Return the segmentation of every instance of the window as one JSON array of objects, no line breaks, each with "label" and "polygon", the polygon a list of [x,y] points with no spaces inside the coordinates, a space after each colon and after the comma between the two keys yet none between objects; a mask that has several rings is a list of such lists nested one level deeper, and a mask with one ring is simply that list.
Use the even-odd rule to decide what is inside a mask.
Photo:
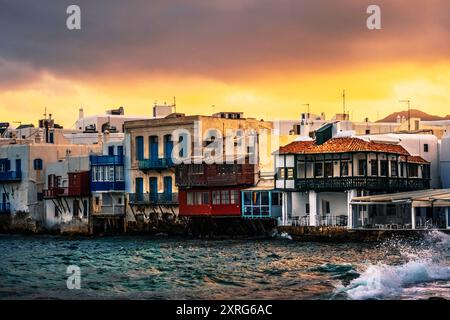
[{"label": "window", "polygon": [[388,161],[386,160],[381,160],[380,163],[380,175],[383,176],[387,176],[388,174]]},{"label": "window", "polygon": [[397,177],[398,173],[398,171],[397,162],[392,160],[391,161],[391,176],[393,177]]},{"label": "window", "polygon": [[98,197],[95,197],[95,205],[98,206],[100,202],[100,197],[96,196]]},{"label": "window", "polygon": [[42,170],[43,168],[43,160],[38,158],[36,159],[34,159],[34,170]]},{"label": "window", "polygon": [[371,169],[371,175],[374,176],[378,176],[378,162],[376,160],[372,160],[370,161]]},{"label": "window", "polygon": [[202,193],[200,192],[195,192],[194,195],[195,205],[202,205]]},{"label": "window", "polygon": [[124,181],[124,167],[120,166],[116,166],[118,167],[115,167],[116,172],[114,173],[116,174],[115,179],[117,181]]},{"label": "window", "polygon": [[287,179],[293,179],[294,175],[294,173],[293,168],[287,168]]},{"label": "window", "polygon": [[347,162],[341,162],[341,166],[340,171],[341,176],[348,176],[349,172],[349,163]]},{"label": "window", "polygon": [[273,192],[272,195],[272,205],[277,206],[281,206],[282,204],[282,194],[278,192]]},{"label": "window", "polygon": [[429,145],[428,144],[424,144],[424,152],[429,152]]},{"label": "window", "polygon": [[329,162],[325,163],[325,176],[328,177],[332,177],[333,175],[333,164],[332,162]]},{"label": "window", "polygon": [[108,146],[108,154],[109,156],[113,156],[114,154],[114,146]]},{"label": "window", "polygon": [[222,205],[226,205],[230,204],[230,194],[228,190],[222,190],[221,193],[221,203]]},{"label": "window", "polygon": [[408,164],[408,177],[418,177],[418,165],[416,164]]},{"label": "window", "polygon": [[368,134],[366,135],[370,134],[370,129],[366,129],[365,132],[365,134]]},{"label": "window", "polygon": [[367,173],[367,163],[365,159],[360,159],[358,162],[358,168],[359,166],[358,174],[361,176],[365,176]]},{"label": "window", "polygon": [[310,214],[310,205],[311,204],[307,203],[305,205],[305,212],[306,214]]},{"label": "window", "polygon": [[122,205],[122,198],[120,195],[117,199],[117,201],[118,205]]},{"label": "window", "polygon": [[230,203],[233,204],[238,204],[239,202],[239,191],[237,190],[231,190],[230,193]]},{"label": "window", "polygon": [[194,193],[192,192],[187,192],[187,205],[194,205]]},{"label": "window", "polygon": [[324,214],[329,214],[330,212],[330,202],[325,200],[322,200],[322,207],[323,205],[322,209]]},{"label": "window", "polygon": [[279,174],[279,179],[285,179],[285,168],[279,168],[279,172],[278,176]]},{"label": "window", "polygon": [[103,168],[104,167],[101,166],[97,167],[97,181],[103,181]]},{"label": "window", "polygon": [[314,176],[323,176],[323,164],[321,163],[314,163]]},{"label": "window", "polygon": [[202,193],[203,197],[202,202],[204,205],[208,205],[210,203],[209,198],[210,194],[209,196],[209,192],[204,192]]},{"label": "window", "polygon": [[143,160],[144,158],[144,143],[143,136],[138,136],[135,138],[136,152],[136,160]]},{"label": "window", "polygon": [[109,166],[109,172],[108,181],[114,181],[114,168],[113,166]]},{"label": "window", "polygon": [[213,205],[219,205],[220,203],[220,192],[218,191],[214,191],[212,194],[213,201]]}]

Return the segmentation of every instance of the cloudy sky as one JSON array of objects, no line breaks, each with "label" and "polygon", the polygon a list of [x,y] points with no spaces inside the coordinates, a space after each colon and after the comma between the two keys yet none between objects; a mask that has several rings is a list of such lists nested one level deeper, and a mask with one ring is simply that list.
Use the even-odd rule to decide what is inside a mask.
[{"label": "cloudy sky", "polygon": [[[450,1],[446,0],[375,0],[139,0],[0,0],[0,121],[34,122],[43,114],[45,106],[66,128],[72,126],[82,105],[86,114],[103,113],[105,109],[124,106],[127,114],[150,114],[154,102],[171,102],[176,95],[178,112],[206,114],[223,110],[244,111],[246,115],[261,118],[296,118],[306,108],[301,104],[310,103],[311,112],[325,112],[328,117],[342,110],[341,90],[346,89],[348,110],[355,121],[367,116],[373,120],[404,108],[397,100],[412,99],[412,107],[438,115],[450,114]],[[381,6],[382,30],[368,30],[366,26],[367,8],[371,3]],[[81,7],[81,30],[71,31],[66,28],[66,9],[72,3]]]}]

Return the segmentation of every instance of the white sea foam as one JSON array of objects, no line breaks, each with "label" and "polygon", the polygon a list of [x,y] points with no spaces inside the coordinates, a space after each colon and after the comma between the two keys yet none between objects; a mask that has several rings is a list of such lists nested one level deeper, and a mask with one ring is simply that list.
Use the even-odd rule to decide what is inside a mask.
[{"label": "white sea foam", "polygon": [[390,265],[379,262],[378,264],[370,265],[361,273],[359,277],[351,281],[349,285],[338,291],[345,292],[350,299],[380,299],[401,296],[405,289],[418,284],[443,280],[450,280],[450,268],[448,265],[448,252],[450,241],[450,236],[440,232],[434,231],[429,234],[424,241],[432,246],[424,246],[422,250],[414,246],[408,251],[403,244],[401,255],[407,258],[407,262],[397,265]]}]

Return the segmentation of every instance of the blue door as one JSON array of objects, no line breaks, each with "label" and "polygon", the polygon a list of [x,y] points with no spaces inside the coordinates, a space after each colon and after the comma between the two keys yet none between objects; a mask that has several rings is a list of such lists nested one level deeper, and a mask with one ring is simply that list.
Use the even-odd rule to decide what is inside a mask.
[{"label": "blue door", "polygon": [[164,196],[168,202],[172,200],[172,178],[171,176],[167,176],[165,177],[164,178]]},{"label": "blue door", "polygon": [[167,135],[165,136],[164,137],[164,154],[165,158],[168,163],[168,165],[171,165],[172,161],[171,162],[173,146],[173,142],[171,138],[171,135]]},{"label": "blue door", "polygon": [[117,155],[119,156],[123,156],[123,146],[117,146]]},{"label": "blue door", "polygon": [[109,156],[113,156],[114,154],[114,146],[108,146],[108,154]]},{"label": "blue door", "polygon": [[136,201],[143,201],[143,178],[136,178],[135,181],[135,191]]},{"label": "blue door", "polygon": [[144,143],[143,138],[142,136],[138,136],[135,138],[136,150],[136,160],[143,160],[144,158]]},{"label": "blue door", "polygon": [[21,178],[21,159],[16,159],[16,172],[17,178]]},{"label": "blue door", "polygon": [[158,159],[158,137],[156,136],[152,136],[148,139],[150,139],[150,158],[152,162],[156,162]]},{"label": "blue door", "polygon": [[157,177],[150,177],[149,181],[150,189],[150,198],[152,202],[156,202],[157,200],[158,192]]}]

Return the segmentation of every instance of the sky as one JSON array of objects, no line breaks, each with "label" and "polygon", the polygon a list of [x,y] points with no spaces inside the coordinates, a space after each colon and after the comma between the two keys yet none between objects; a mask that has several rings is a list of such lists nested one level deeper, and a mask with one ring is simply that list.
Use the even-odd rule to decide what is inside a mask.
[{"label": "sky", "polygon": [[[209,114],[221,111],[243,111],[247,117],[270,119],[297,119],[309,103],[311,113],[325,112],[327,118],[342,110],[342,90],[346,90],[346,108],[352,120],[359,121],[366,117],[376,120],[407,107],[398,100],[410,99],[412,108],[443,116],[450,114],[450,0],[370,0],[152,0],[57,0],[0,0],[0,121],[34,123],[43,115],[45,108],[64,127],[71,128],[78,117],[78,108],[83,107],[85,115],[102,114],[105,110],[124,106],[126,115],[151,115],[153,103],[171,103],[176,95],[177,111],[189,114]],[[381,30],[370,30],[366,27],[367,7],[376,3],[381,9]],[[81,10],[81,30],[67,30],[67,6],[77,4]]]}]

